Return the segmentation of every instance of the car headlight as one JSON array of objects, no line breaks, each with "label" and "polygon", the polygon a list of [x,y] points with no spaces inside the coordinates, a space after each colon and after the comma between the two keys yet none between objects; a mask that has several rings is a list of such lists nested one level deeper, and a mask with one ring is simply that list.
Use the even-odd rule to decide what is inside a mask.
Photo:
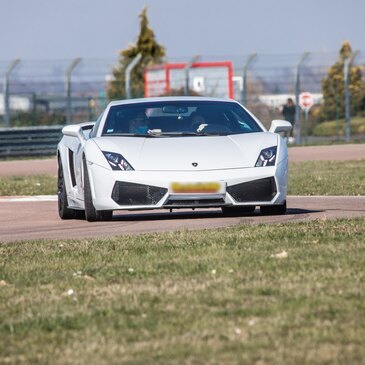
[{"label": "car headlight", "polygon": [[129,171],[134,170],[133,168],[125,158],[121,155],[117,153],[103,151],[103,153],[110,166],[113,170],[118,170]]},{"label": "car headlight", "polygon": [[275,146],[261,150],[260,154],[255,165],[255,167],[274,166],[275,164],[277,152],[277,147]]}]

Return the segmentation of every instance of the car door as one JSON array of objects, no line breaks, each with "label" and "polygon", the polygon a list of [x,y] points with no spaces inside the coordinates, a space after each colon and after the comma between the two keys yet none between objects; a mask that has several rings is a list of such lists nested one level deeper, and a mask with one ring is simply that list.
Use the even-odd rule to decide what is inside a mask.
[{"label": "car door", "polygon": [[[74,154],[75,177],[76,187],[75,198],[79,200],[84,200],[84,182],[83,161],[84,149],[85,143],[80,143],[75,147]],[[88,123],[90,124],[82,125],[82,129],[85,139],[88,140],[91,138],[91,133],[94,123]]]}]

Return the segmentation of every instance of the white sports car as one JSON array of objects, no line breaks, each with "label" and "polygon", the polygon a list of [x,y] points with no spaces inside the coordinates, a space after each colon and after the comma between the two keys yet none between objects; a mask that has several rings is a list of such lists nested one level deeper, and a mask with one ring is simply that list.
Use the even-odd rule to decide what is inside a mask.
[{"label": "white sports car", "polygon": [[237,102],[232,100],[195,97],[162,97],[111,102],[96,122],[63,127],[63,137],[58,146],[58,205],[60,218],[65,219],[86,217],[87,221],[110,220],[114,210],[135,210],[220,207],[225,214],[253,212],[258,205],[262,214],[284,214],[286,210],[288,167],[288,158],[286,142],[277,132],[290,132],[291,124],[285,121],[274,120],[269,131],[247,110]]}]

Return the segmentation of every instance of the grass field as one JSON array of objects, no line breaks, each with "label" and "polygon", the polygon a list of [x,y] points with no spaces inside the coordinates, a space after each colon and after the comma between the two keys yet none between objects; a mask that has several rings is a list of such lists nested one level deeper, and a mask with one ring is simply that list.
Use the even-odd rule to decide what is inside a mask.
[{"label": "grass field", "polygon": [[0,245],[0,364],[29,364],[259,364],[365,364],[365,352],[365,219],[356,219],[275,225],[243,226],[218,230],[143,235],[108,239],[61,241],[26,242]]},{"label": "grass field", "polygon": [[35,175],[23,177],[21,176],[9,177],[0,177],[0,196],[6,196],[29,195],[53,195],[57,193],[57,180],[56,176],[48,175]]},{"label": "grass field", "polygon": [[[294,195],[365,195],[365,160],[355,160],[353,161],[314,161],[295,163],[290,163],[289,180],[289,194]],[[48,175],[40,175],[29,177],[0,177],[0,196],[25,195],[41,195],[56,194],[56,177]]]},{"label": "grass field", "polygon": [[353,160],[351,161],[309,161],[297,163],[291,163],[289,169],[289,194],[294,195],[365,195],[365,160]]}]

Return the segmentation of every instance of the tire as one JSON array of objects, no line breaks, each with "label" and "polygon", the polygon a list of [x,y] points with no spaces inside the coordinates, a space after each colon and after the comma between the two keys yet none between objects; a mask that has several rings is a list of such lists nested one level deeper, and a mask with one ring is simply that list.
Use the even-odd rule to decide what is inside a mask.
[{"label": "tire", "polygon": [[109,221],[112,219],[113,211],[111,210],[105,210],[97,211],[94,206],[92,201],[92,197],[88,172],[87,166],[85,158],[83,159],[84,177],[84,193],[85,213],[85,217],[88,222],[101,221]]},{"label": "tire", "polygon": [[226,216],[237,216],[244,215],[249,213],[253,213],[255,210],[256,206],[243,206],[239,207],[222,207],[222,213]]},{"label": "tire", "polygon": [[286,213],[287,209],[286,200],[284,203],[280,205],[262,206],[261,205],[260,210],[261,214],[266,215],[283,215]]},{"label": "tire", "polygon": [[60,158],[58,160],[58,194],[58,212],[61,219],[73,219],[77,218],[78,212],[80,212],[73,209],[68,208],[67,192],[66,190],[64,177],[63,172],[62,164]]}]

